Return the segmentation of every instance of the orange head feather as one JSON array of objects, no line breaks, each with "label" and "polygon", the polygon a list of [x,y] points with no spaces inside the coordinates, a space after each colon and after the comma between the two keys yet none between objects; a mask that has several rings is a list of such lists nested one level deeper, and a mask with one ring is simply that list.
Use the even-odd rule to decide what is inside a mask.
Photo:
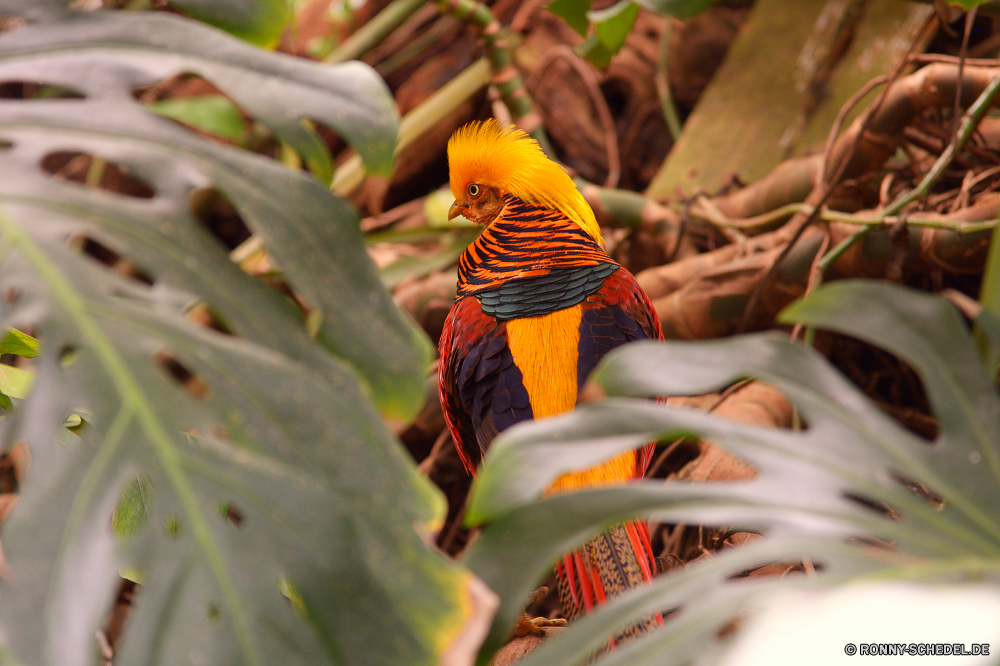
[{"label": "orange head feather", "polygon": [[459,129],[452,135],[447,147],[451,190],[457,201],[462,200],[469,185],[474,183],[484,187],[495,188],[502,194],[511,194],[529,203],[557,210],[576,223],[599,243],[603,241],[593,212],[567,173],[557,164],[545,156],[538,143],[523,131],[512,126],[504,129],[496,119],[490,119],[483,122],[472,122]]}]

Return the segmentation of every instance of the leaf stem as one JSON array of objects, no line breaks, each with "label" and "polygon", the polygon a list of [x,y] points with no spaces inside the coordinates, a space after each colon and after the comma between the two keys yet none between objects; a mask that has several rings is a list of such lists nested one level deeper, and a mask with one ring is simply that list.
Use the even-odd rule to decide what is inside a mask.
[{"label": "leaf stem", "polygon": [[328,55],[323,61],[329,63],[336,63],[358,59],[377,45],[401,25],[423,5],[426,0],[394,0],[390,4],[363,25]]},{"label": "leaf stem", "polygon": [[821,258],[817,265],[820,276],[824,275],[827,269],[836,261],[851,247],[871,230],[872,226],[865,226],[855,232],[846,238],[840,241],[837,245]]},{"label": "leaf stem", "polygon": [[[814,206],[804,203],[795,203],[787,204],[767,213],[747,218],[728,218],[716,206],[706,205],[707,199],[699,198],[689,210],[689,214],[719,227],[727,227],[744,232],[764,229],[796,213],[812,214]],[[990,230],[997,226],[997,219],[973,221],[951,219],[946,216],[932,213],[923,215],[914,214],[905,218],[908,226],[949,230],[961,235],[966,235]],[[898,215],[888,215],[884,212],[870,213],[849,213],[826,209],[821,209],[816,216],[819,220],[838,222],[873,227],[890,225],[900,219]]]},{"label": "leaf stem", "polygon": [[94,188],[98,187],[103,179],[106,168],[106,161],[102,158],[92,154],[85,178],[85,186]]},{"label": "leaf stem", "polygon": [[451,17],[439,17],[427,30],[415,37],[406,44],[375,66],[376,71],[385,79],[399,68],[408,63],[433,45],[441,40],[456,28],[457,21]]},{"label": "leaf stem", "polygon": [[664,23],[664,27],[659,40],[659,50],[654,81],[666,123],[674,142],[678,140],[682,131],[682,125],[678,111],[670,89],[668,69],[669,51],[673,22],[668,20]]}]

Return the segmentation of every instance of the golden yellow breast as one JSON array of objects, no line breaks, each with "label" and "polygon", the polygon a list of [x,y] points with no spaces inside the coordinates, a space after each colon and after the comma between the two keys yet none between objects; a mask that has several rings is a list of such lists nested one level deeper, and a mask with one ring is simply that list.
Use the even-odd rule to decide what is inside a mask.
[{"label": "golden yellow breast", "polygon": [[[539,419],[572,410],[576,404],[578,388],[578,357],[579,331],[582,315],[582,305],[577,305],[542,316],[509,320],[506,324],[508,343],[514,362],[520,370],[535,419]],[[626,452],[590,469],[562,475],[551,485],[546,494],[565,490],[616,484],[633,478],[635,471],[635,452]]]}]

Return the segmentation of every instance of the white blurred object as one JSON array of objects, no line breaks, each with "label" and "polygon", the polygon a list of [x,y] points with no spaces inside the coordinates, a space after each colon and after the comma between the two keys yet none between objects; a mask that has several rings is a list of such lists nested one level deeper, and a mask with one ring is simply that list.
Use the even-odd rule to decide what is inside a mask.
[{"label": "white blurred object", "polygon": [[[858,585],[820,591],[783,590],[767,600],[759,611],[749,616],[719,663],[723,666],[753,666],[851,664],[858,666],[889,663],[898,664],[920,663],[935,666],[986,666],[1000,663],[1000,588],[991,586],[931,585],[900,582]],[[921,645],[964,644],[964,651],[973,651],[974,644],[989,644],[989,655],[877,655],[878,645],[893,644],[920,649]],[[874,646],[876,655],[867,654]]]}]

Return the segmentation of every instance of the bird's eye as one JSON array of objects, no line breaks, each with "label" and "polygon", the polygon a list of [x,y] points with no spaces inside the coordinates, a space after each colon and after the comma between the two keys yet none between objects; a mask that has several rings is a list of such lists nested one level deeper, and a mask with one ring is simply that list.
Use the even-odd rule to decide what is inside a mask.
[{"label": "bird's eye", "polygon": [[481,187],[477,184],[473,183],[468,186],[468,191],[469,195],[474,197],[478,196],[481,192]]}]

